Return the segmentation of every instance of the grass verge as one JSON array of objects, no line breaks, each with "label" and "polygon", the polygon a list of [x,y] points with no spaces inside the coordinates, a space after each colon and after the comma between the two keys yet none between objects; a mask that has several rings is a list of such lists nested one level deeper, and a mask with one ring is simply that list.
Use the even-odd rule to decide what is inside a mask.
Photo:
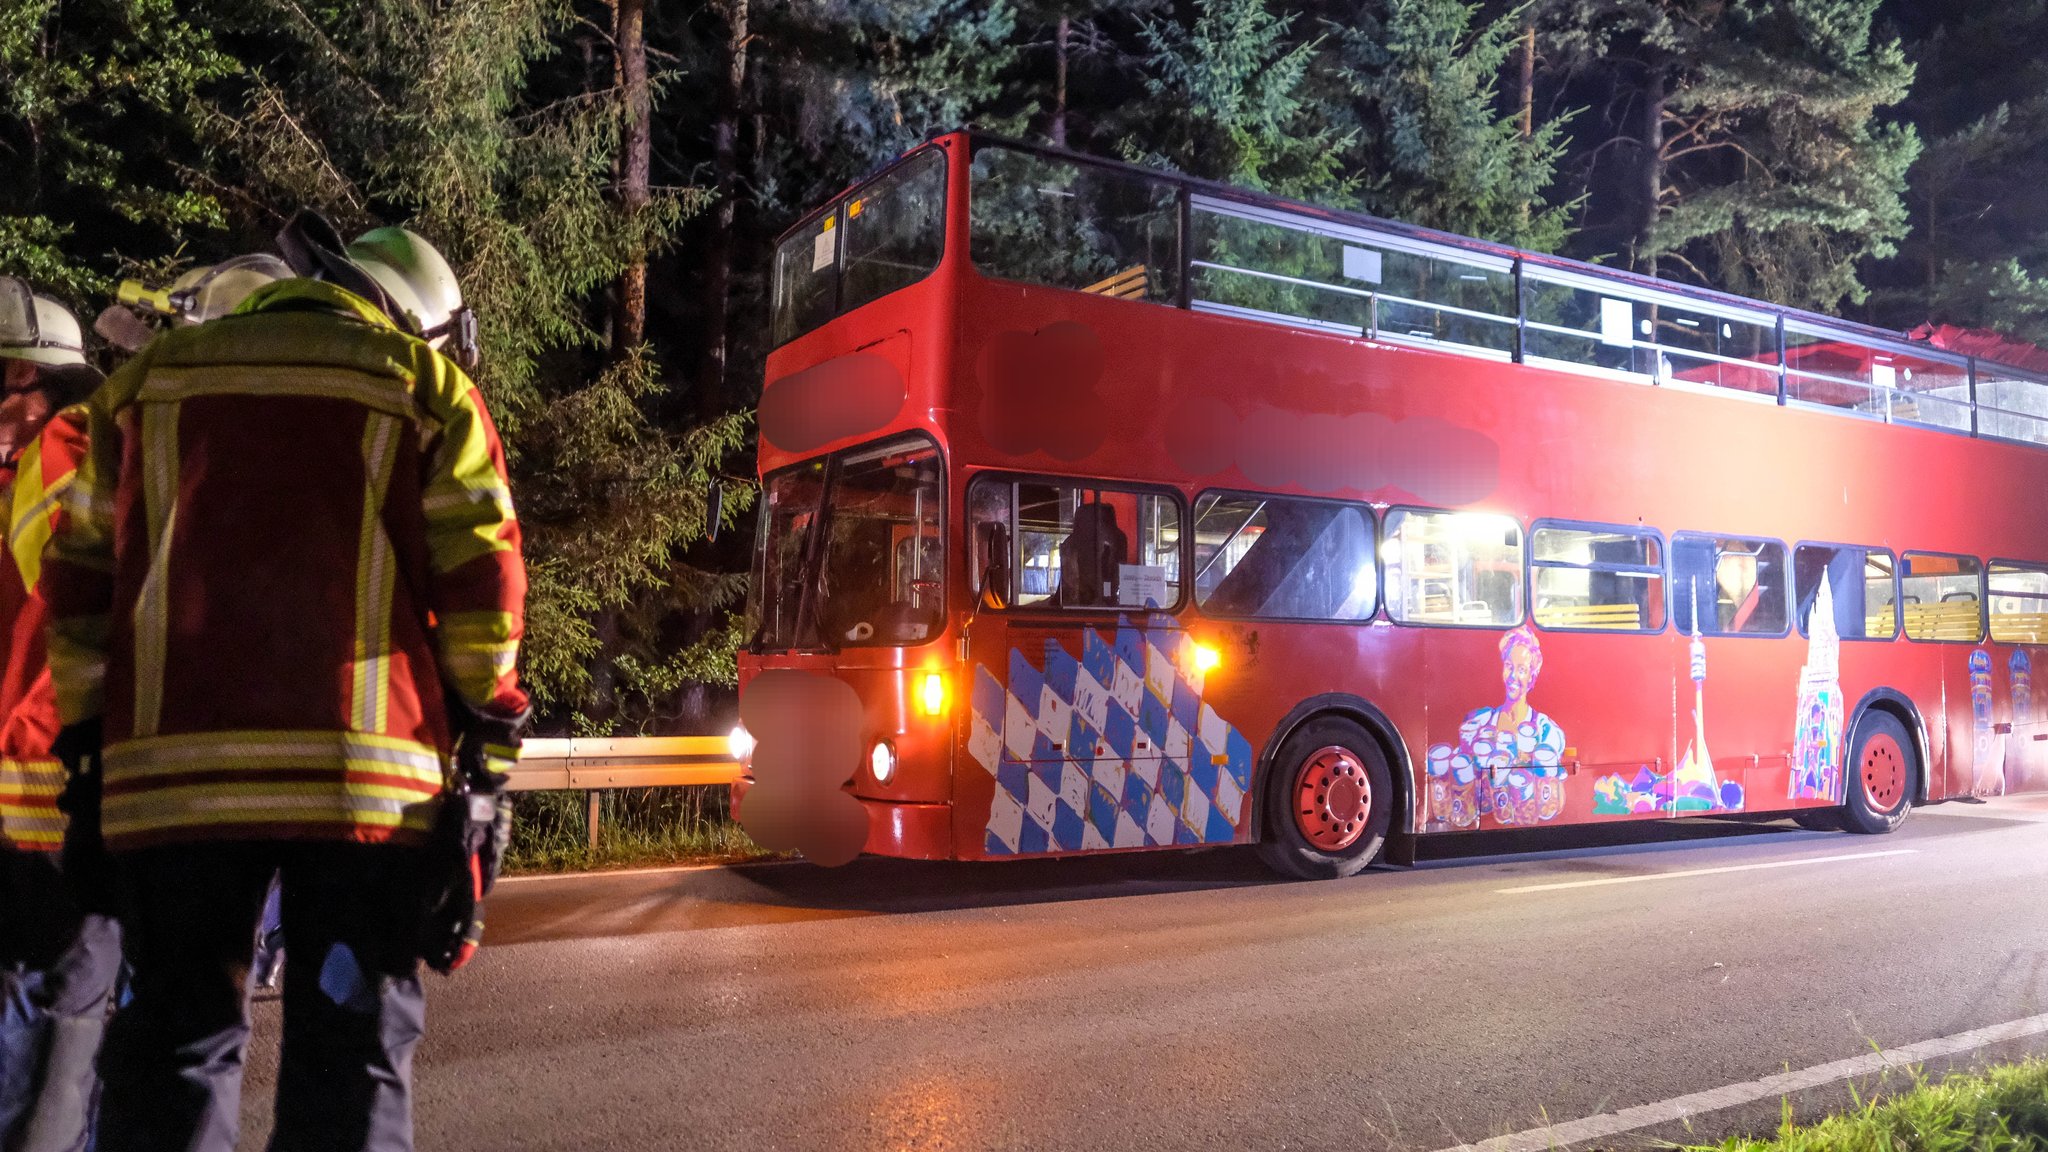
[{"label": "grass verge", "polygon": [[561,872],[759,858],[776,855],[755,845],[730,815],[727,790],[723,786],[609,790],[600,793],[599,835],[595,849],[588,843],[588,793],[580,791],[545,791],[515,794],[513,834],[506,861],[507,873]]},{"label": "grass verge", "polygon": [[1794,1125],[1788,1116],[1776,1135],[1769,1138],[1733,1138],[1721,1144],[1694,1148],[1691,1152],[1908,1152],[2048,1152],[2048,1059],[2036,1058],[2014,1064],[1997,1066],[1978,1073],[1952,1075],[1935,1082],[1918,1075],[1911,1089],[1859,1102],[1853,1109],[1810,1125]]}]

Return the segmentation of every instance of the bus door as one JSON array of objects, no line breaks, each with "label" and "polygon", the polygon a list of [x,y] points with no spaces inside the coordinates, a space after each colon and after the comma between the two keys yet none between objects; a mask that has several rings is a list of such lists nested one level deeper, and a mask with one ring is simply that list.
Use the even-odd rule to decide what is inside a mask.
[{"label": "bus door", "polygon": [[[969,489],[972,556],[982,573],[968,648],[975,684],[969,760],[995,776],[982,849],[999,855],[1202,842],[1229,829],[1178,827],[1207,811],[1187,801],[1186,772],[1162,772],[1169,755],[1185,759],[1193,718],[1179,716],[1189,694],[1178,690],[1184,631],[1176,618],[1153,610],[1178,592],[1160,556],[1177,557],[1177,509],[1163,496],[1091,489],[1062,483],[979,479]],[[968,803],[955,819],[972,823],[978,814]]]}]

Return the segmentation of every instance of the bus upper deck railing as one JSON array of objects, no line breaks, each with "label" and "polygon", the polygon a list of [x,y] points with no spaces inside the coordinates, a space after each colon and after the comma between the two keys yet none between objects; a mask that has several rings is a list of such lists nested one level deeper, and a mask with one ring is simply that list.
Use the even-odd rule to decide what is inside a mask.
[{"label": "bus upper deck railing", "polygon": [[[1197,311],[1655,385],[1695,386],[1967,435],[2048,445],[2048,376],[1908,340],[1898,333],[1718,292],[1365,216],[1286,202],[1244,190],[1017,142],[977,136],[973,213],[1064,213],[1089,227],[1014,229],[1012,235],[1070,235],[1101,250],[1076,254],[1076,267],[1145,268],[1139,283],[1158,286],[1154,300]],[[1066,189],[1051,187],[1061,165],[1076,173]],[[1006,174],[1004,153],[1030,157]],[[1097,288],[1093,273],[1068,286]],[[989,274],[1017,279],[1016,272],[984,266]],[[1169,203],[1176,217],[1170,230],[1162,225]],[[1104,211],[1089,217],[1091,191]]]}]

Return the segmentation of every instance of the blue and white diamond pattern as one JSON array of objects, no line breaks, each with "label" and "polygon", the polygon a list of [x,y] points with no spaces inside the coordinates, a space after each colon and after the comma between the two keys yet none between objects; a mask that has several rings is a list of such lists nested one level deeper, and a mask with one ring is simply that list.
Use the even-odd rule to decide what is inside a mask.
[{"label": "blue and white diamond pattern", "polygon": [[1202,700],[1202,674],[1193,667],[1190,638],[1176,628],[1141,628],[1124,619],[1109,639],[1097,628],[1084,629],[1079,659],[1053,640],[1046,641],[1042,671],[1013,648],[1006,686],[986,665],[976,665],[968,752],[996,781],[984,840],[987,853],[1003,855],[1221,843],[1233,841],[1245,809],[1253,753],[1248,741]]}]

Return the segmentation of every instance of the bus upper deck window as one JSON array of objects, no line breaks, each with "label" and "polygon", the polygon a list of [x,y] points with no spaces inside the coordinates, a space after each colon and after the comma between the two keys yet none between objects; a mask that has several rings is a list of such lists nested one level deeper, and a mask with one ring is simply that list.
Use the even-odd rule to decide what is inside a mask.
[{"label": "bus upper deck window", "polygon": [[971,256],[983,275],[1082,291],[1118,298],[1171,302],[1177,297],[1179,202],[1175,186],[1121,171],[984,144],[974,152],[971,169]]}]

